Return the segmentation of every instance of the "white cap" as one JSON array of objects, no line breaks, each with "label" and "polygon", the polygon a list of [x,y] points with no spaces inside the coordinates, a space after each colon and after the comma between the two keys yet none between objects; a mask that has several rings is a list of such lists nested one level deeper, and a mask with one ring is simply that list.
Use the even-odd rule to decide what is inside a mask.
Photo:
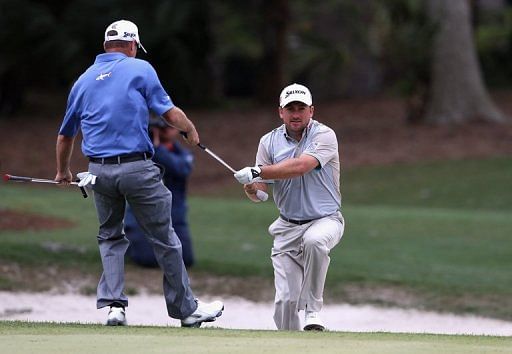
[{"label": "white cap", "polygon": [[296,101],[301,102],[309,106],[313,105],[312,104],[312,96],[308,88],[302,85],[294,83],[288,86],[283,89],[280,95],[280,102],[279,104],[281,108],[285,107],[288,104]]},{"label": "white cap", "polygon": [[140,40],[137,26],[133,22],[125,20],[120,20],[115,22],[114,22],[107,27],[105,31],[105,42],[110,41],[120,40],[125,41],[135,41],[142,50],[147,53]]}]

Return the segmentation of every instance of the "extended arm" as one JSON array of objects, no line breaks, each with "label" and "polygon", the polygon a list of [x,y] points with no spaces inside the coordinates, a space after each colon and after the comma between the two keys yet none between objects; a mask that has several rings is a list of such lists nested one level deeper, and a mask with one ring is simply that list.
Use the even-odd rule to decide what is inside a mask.
[{"label": "extended arm", "polygon": [[196,145],[200,142],[198,134],[194,125],[182,110],[175,106],[169,110],[162,115],[167,122],[171,125],[180,130],[187,133],[186,140],[191,145]]},{"label": "extended arm", "polygon": [[287,159],[276,164],[262,166],[246,167],[235,173],[234,175],[241,184],[248,184],[259,181],[257,179],[287,179],[301,176],[311,171],[319,165],[319,161],[313,156],[306,154],[302,154],[300,157]]},{"label": "extended arm", "polygon": [[288,159],[272,165],[262,166],[259,168],[261,169],[260,176],[263,179],[287,179],[301,176],[309,172],[318,166],[319,164],[318,160],[314,157],[303,153],[300,157]]},{"label": "extended arm", "polygon": [[57,173],[54,181],[65,183],[66,184],[72,182],[72,175],[70,169],[70,162],[74,144],[75,137],[70,137],[62,135],[58,135],[56,147]]}]

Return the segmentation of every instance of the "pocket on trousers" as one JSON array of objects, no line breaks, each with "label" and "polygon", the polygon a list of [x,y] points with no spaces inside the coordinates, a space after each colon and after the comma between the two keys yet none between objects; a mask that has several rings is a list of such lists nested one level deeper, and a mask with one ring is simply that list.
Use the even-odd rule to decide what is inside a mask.
[{"label": "pocket on trousers", "polygon": [[158,183],[162,181],[165,170],[164,166],[161,165],[153,162],[153,165],[150,166],[146,168],[147,178]]},{"label": "pocket on trousers", "polygon": [[154,166],[156,166],[159,170],[159,176],[160,180],[162,179],[165,173],[165,167],[162,165],[158,163],[155,163],[154,161]]}]

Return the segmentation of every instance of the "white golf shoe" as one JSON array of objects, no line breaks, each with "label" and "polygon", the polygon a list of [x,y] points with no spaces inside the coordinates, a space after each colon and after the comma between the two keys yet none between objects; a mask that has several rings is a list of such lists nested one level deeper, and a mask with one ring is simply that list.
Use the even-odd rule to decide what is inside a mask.
[{"label": "white golf shoe", "polygon": [[325,328],[323,322],[320,317],[318,312],[309,311],[305,311],[305,325],[303,329],[306,331],[323,331]]},{"label": "white golf shoe", "polygon": [[111,307],[108,316],[106,325],[109,326],[123,326],[127,325],[127,322],[124,308],[120,307]]},{"label": "white golf shoe", "polygon": [[192,327],[199,328],[203,322],[212,322],[222,315],[222,311],[224,310],[224,304],[220,301],[216,301],[209,303],[204,303],[196,299],[198,306],[196,310],[190,315],[184,319],[181,320],[181,327]]}]

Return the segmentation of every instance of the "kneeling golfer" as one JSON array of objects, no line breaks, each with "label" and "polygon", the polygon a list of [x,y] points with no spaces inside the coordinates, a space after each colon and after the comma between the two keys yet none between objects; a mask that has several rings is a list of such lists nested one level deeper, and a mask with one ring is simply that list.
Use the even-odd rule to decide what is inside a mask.
[{"label": "kneeling golfer", "polygon": [[123,221],[126,201],[130,205],[137,220],[153,247],[157,262],[163,271],[163,290],[169,316],[180,320],[183,327],[199,327],[202,322],[213,321],[222,314],[224,307],[222,302],[203,303],[196,299],[190,287],[188,275],[182,260],[182,248],[171,222],[171,193],[162,182],[162,172],[152,161],[153,145],[148,136],[149,111],[165,118],[168,123],[187,133],[187,142],[192,145],[199,144],[199,136],[194,126],[181,109],[175,106],[161,84],[153,67],[146,61],[135,58],[139,47],[145,51],[141,43],[137,26],[130,21],[120,20],[109,25],[105,31],[104,44],[105,53],[97,56],[95,62],[80,76],[71,89],[64,118],[57,140],[57,172],[55,180],[61,183],[71,183],[70,162],[74,140],[80,128],[83,136],[82,151],[89,159],[89,175],[82,180],[81,184],[92,188],[99,221],[98,243],[104,271],[97,286],[97,308],[111,306],[106,325],[126,325],[125,309],[128,305],[128,299],[124,291],[124,258],[129,242],[123,233]]},{"label": "kneeling golfer", "polygon": [[[269,230],[274,239],[271,256],[275,278],[275,305],[274,320],[278,329],[287,330],[324,330],[324,325],[320,317],[323,301],[324,284],[330,260],[329,253],[340,241],[344,232],[344,220],[339,210],[341,206],[340,181],[340,167],[337,137],[332,129],[313,119],[314,108],[310,91],[303,85],[293,84],[284,88],[280,96],[279,115],[284,124],[263,136],[260,141],[256,158],[256,166],[245,168],[235,173],[235,178],[244,185],[245,192],[252,201],[259,202],[257,195],[258,190],[267,191],[268,184],[273,184],[273,196],[280,213],[279,217],[270,225]],[[298,314],[302,309],[305,315],[303,327]]]}]

